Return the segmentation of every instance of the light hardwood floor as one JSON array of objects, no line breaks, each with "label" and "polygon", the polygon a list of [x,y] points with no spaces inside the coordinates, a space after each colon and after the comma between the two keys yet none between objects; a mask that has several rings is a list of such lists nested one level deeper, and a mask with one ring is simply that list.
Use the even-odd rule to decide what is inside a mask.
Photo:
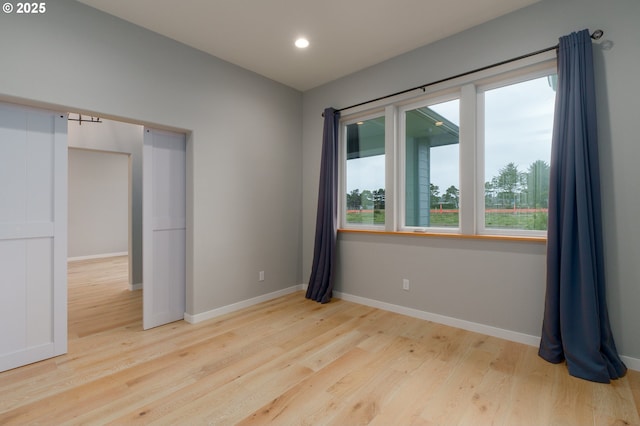
[{"label": "light hardwood floor", "polygon": [[339,300],[323,305],[305,299],[302,291],[193,326],[181,321],[143,332],[141,328],[141,292],[128,292],[126,257],[104,261],[71,262],[69,266],[69,354],[0,374],[0,424],[220,424],[451,425],[609,425],[640,424],[640,373],[630,371],[626,377],[606,386],[569,377],[565,366],[548,364],[537,357],[535,348]]}]

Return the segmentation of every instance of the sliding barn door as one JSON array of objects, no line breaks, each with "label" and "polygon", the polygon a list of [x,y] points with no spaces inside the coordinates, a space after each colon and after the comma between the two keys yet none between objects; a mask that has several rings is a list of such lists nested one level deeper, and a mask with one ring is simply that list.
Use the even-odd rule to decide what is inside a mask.
[{"label": "sliding barn door", "polygon": [[66,295],[67,229],[67,115],[0,103],[0,371],[6,370],[66,353],[67,349],[67,299]]},{"label": "sliding barn door", "polygon": [[185,310],[185,299],[186,199],[186,148],[185,135],[145,128],[143,158],[143,328],[147,329],[175,321],[183,319]]}]

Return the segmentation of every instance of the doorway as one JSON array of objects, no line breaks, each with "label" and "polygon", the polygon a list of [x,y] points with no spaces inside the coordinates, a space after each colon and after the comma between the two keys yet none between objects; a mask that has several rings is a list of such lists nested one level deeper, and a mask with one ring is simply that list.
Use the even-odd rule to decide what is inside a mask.
[{"label": "doorway", "polygon": [[[111,163],[97,166],[105,170],[105,174],[110,174],[112,178],[117,180],[128,179],[128,240],[126,248],[121,242],[119,250],[113,241],[109,243],[104,239],[100,242],[94,242],[94,246],[83,245],[84,253],[72,252],[71,241],[69,248],[69,258],[79,256],[103,253],[112,253],[127,252],[129,259],[129,289],[134,290],[142,288],[142,193],[143,180],[142,175],[143,126],[139,125],[101,118],[94,120],[87,120],[87,116],[71,113],[69,117],[67,131],[69,151],[79,149],[85,150],[84,158]],[[117,166],[118,159],[117,155],[123,155],[128,156],[128,171],[115,177],[114,167],[122,167],[123,158],[119,157],[121,166]],[[89,218],[86,225],[89,235],[95,231],[88,225],[99,224]],[[112,186],[107,182],[101,181],[101,185],[108,190]],[[103,206],[107,203],[97,200],[94,204]],[[104,211],[95,213],[105,215]],[[92,153],[85,153],[88,149]]]},{"label": "doorway", "polygon": [[[65,113],[11,104],[0,104],[0,131],[3,135],[3,178],[0,183],[0,247],[3,273],[9,279],[2,281],[2,299],[3,336],[8,336],[0,347],[0,371],[67,353],[67,212],[68,150],[75,128],[96,129],[86,125],[70,126]],[[144,142],[136,146],[140,156],[132,154],[132,186],[131,255],[132,287],[142,283],[142,267],[147,280],[143,297],[143,328],[148,328],[184,318],[186,283],[186,134],[133,126],[136,137]],[[108,149],[95,147],[97,135],[93,134],[77,139],[78,148],[123,152],[122,148]],[[142,186],[142,164],[148,176]],[[142,255],[142,238],[147,248],[143,262]],[[138,197],[136,195],[136,169],[139,175]],[[136,202],[144,194],[144,198],[136,208]],[[143,209],[147,219],[142,219]]]},{"label": "doorway", "polygon": [[[129,252],[131,236],[131,154],[127,153],[104,151],[68,146],[68,250],[67,289],[68,299],[67,310],[69,339],[81,338],[142,319],[141,295],[139,291],[132,292],[131,267]],[[69,126],[77,125],[70,121]]]},{"label": "doorway", "polygon": [[[115,155],[127,154],[129,161],[129,228],[130,290],[142,289],[143,276],[148,282],[143,294],[143,329],[151,328],[184,318],[186,281],[186,134],[149,128],[138,125],[103,119],[83,119],[79,114],[76,119],[71,118],[68,127],[68,144],[70,150],[78,148],[94,151],[90,153],[85,151],[83,155],[103,157],[103,161]],[[96,217],[107,212],[109,203],[99,199],[94,203],[105,207],[94,207]],[[91,219],[85,233],[112,233],[94,229],[104,225]],[[114,183],[110,181],[102,184],[107,188]],[[104,167],[97,165],[89,168],[96,169]],[[104,194],[94,194],[100,198]]]},{"label": "doorway", "polygon": [[143,296],[143,329],[151,328],[184,318],[186,283],[186,134],[179,133],[109,120],[83,121],[70,120],[68,128],[68,147],[80,148],[129,154],[131,188],[130,195],[130,228],[129,247],[131,290],[141,289],[143,276],[146,281]]},{"label": "doorway", "polygon": [[70,146],[68,150],[68,256],[70,261],[121,256],[128,256],[130,241],[129,223],[130,213],[130,154],[75,148]]}]

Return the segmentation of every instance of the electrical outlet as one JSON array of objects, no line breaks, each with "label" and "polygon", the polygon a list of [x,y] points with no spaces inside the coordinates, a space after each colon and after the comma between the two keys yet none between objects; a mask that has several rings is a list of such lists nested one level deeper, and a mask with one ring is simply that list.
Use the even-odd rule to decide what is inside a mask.
[{"label": "electrical outlet", "polygon": [[265,275],[264,271],[260,271],[259,274],[259,281],[264,281],[265,279]]},{"label": "electrical outlet", "polygon": [[410,290],[410,284],[408,279],[404,279],[403,278],[402,285],[403,290],[408,291]]}]

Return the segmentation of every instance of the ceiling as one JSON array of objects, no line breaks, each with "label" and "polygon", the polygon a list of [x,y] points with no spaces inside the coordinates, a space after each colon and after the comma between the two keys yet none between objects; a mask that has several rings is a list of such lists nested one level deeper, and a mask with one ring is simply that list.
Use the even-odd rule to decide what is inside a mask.
[{"label": "ceiling", "polygon": [[[77,0],[83,3],[200,50],[299,90],[304,91],[454,34],[531,4],[540,0],[287,0]],[[294,47],[294,40],[302,35],[310,40],[310,46],[303,50]]]}]

